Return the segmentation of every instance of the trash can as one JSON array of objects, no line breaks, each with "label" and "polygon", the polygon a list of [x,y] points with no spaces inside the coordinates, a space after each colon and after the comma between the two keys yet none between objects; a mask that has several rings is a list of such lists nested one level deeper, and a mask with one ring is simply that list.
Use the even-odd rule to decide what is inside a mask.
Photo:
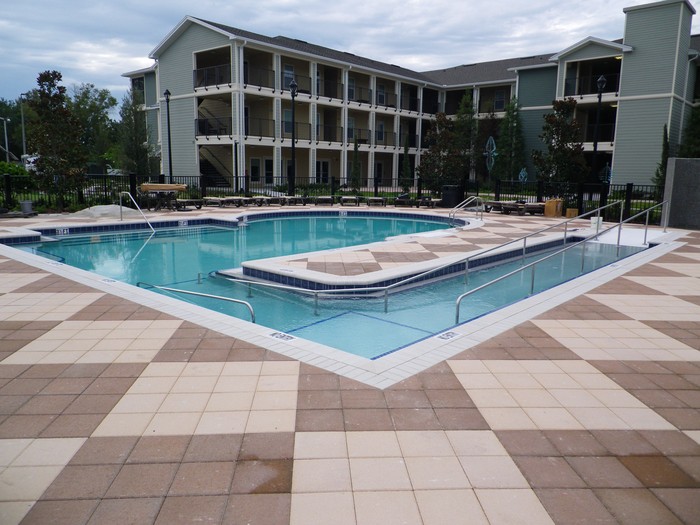
[{"label": "trash can", "polygon": [[20,201],[20,208],[22,213],[25,214],[32,214],[34,213],[32,208],[33,202],[31,201]]},{"label": "trash can", "polygon": [[464,200],[463,195],[464,194],[460,195],[460,187],[456,185],[446,185],[442,187],[442,195],[441,199],[440,206],[446,208],[453,208],[459,204]]},{"label": "trash can", "polygon": [[545,202],[544,213],[544,217],[561,217],[562,215],[563,202],[562,199],[550,199]]}]

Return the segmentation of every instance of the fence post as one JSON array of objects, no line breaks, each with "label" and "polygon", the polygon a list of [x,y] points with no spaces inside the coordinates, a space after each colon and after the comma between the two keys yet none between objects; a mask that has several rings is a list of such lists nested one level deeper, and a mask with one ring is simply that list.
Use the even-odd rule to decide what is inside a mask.
[{"label": "fence post", "polygon": [[[600,198],[598,207],[605,207],[608,203],[608,199],[610,187],[610,183],[602,183],[600,186]],[[604,219],[607,211],[607,209],[603,211]]]},{"label": "fence post", "polygon": [[161,174],[158,175],[158,183],[160,184],[164,184],[165,182],[165,175],[161,173]]},{"label": "fence post", "polygon": [[199,181],[200,191],[200,197],[205,199],[206,195],[206,175],[200,173]]},{"label": "fence post", "polygon": [[417,179],[417,198],[420,202],[420,200],[422,196],[422,179],[423,178],[419,177]]},{"label": "fence post", "polygon": [[584,197],[585,187],[584,183],[580,182],[577,185],[577,203],[576,205],[578,210],[578,214],[581,214],[585,212],[584,207]]},{"label": "fence post", "polygon": [[335,195],[335,177],[333,176],[331,176],[330,181],[330,188],[331,196]]},{"label": "fence post", "polygon": [[624,204],[623,219],[628,219],[631,215],[631,204],[634,186],[633,183],[627,183],[626,188],[625,199]]},{"label": "fence post", "polygon": [[540,180],[537,181],[536,196],[536,202],[543,202],[544,200],[544,181],[540,179]]},{"label": "fence post", "polygon": [[501,182],[500,178],[495,180],[494,194],[494,198],[495,202],[500,200],[501,188]]},{"label": "fence post", "polygon": [[129,173],[129,191],[132,196],[132,197],[136,198],[137,192],[137,178],[135,173]]},{"label": "fence post", "polygon": [[379,179],[376,175],[376,172],[373,180],[374,184],[374,197],[378,197]]},{"label": "fence post", "polygon": [[4,184],[4,196],[5,204],[7,208],[11,208],[13,205],[12,193],[11,174],[3,174]]}]

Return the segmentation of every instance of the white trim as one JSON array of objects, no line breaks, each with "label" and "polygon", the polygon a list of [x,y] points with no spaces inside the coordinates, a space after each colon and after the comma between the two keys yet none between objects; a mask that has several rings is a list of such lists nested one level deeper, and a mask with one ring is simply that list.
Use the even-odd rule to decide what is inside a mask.
[{"label": "white trim", "polygon": [[[562,57],[571,53],[576,50],[591,44],[596,44],[619,51],[616,54],[634,51],[631,46],[610,41],[591,36],[584,39],[553,55],[549,60],[554,62],[559,61]],[[614,56],[612,53],[610,56]]]}]

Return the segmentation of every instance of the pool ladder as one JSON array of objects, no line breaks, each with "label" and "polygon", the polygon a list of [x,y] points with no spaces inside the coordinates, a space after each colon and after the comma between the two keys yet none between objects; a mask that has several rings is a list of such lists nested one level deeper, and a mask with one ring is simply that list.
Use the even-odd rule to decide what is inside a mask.
[{"label": "pool ladder", "polygon": [[478,196],[471,196],[466,199],[453,208],[449,213],[450,225],[454,224],[455,219],[458,212],[464,210],[468,208],[476,208],[476,216],[479,220],[483,219],[483,215],[485,208],[484,202],[482,198]]}]

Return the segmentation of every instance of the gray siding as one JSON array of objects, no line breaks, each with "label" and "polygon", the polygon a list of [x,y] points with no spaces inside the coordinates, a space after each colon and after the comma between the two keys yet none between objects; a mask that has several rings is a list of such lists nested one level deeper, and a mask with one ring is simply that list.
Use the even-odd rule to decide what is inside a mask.
[{"label": "gray siding", "polygon": [[524,110],[520,112],[520,117],[523,130],[523,137],[528,176],[529,180],[533,180],[539,176],[532,163],[531,157],[532,151],[544,149],[544,145],[539,136],[542,132],[542,128],[544,123],[544,116],[553,110]]},{"label": "gray siding", "polygon": [[667,123],[670,109],[670,102],[668,98],[620,101],[618,110],[618,118],[613,163],[613,174],[612,183],[617,184],[631,182],[638,184],[650,184],[656,168],[661,159],[663,126]]},{"label": "gray siding", "polygon": [[[174,169],[173,176],[192,176],[198,174],[197,156],[194,141],[194,123],[193,108],[194,100],[190,98],[183,99],[171,99],[170,104],[171,136],[171,141],[173,150],[172,159]],[[162,161],[164,172],[167,176],[169,172],[167,167],[168,155],[166,112],[165,102],[163,103],[161,116],[162,120]]]},{"label": "gray siding", "polygon": [[144,100],[146,106],[152,106],[158,104],[157,82],[155,72],[154,72],[144,74],[144,93],[145,102]]},{"label": "gray siding", "polygon": [[551,67],[519,71],[518,91],[517,95],[520,106],[524,108],[534,106],[551,106],[552,102],[556,96],[556,82],[557,68]]}]

